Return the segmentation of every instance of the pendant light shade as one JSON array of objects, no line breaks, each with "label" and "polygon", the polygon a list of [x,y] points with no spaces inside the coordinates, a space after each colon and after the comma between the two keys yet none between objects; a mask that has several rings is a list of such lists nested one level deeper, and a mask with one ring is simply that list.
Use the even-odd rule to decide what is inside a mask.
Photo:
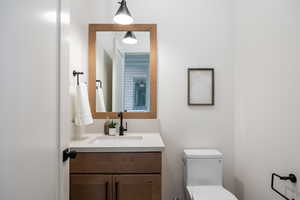
[{"label": "pendant light shade", "polygon": [[128,8],[126,4],[126,1],[125,0],[121,0],[123,1],[119,2],[120,6],[114,17],[114,21],[118,24],[125,25],[132,24],[134,20],[133,19]]},{"label": "pendant light shade", "polygon": [[136,44],[137,42],[136,36],[135,35],[132,31],[128,31],[125,35],[122,41],[124,42],[122,43],[129,44]]}]

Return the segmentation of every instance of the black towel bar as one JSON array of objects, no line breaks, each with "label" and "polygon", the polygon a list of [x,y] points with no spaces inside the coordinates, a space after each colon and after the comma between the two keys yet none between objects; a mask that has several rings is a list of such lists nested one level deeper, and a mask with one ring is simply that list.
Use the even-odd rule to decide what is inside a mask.
[{"label": "black towel bar", "polygon": [[85,73],[81,72],[77,72],[76,70],[73,70],[73,75],[74,77],[77,76],[77,85],[79,85],[79,75],[83,75]]},{"label": "black towel bar", "polygon": [[292,182],[292,183],[296,183],[297,181],[297,176],[296,178],[295,174],[289,174],[289,176],[281,176],[275,173],[272,173],[271,187],[273,191],[274,191],[282,197],[287,200],[296,200],[294,199],[290,199],[280,192],[274,187],[274,180],[275,176],[279,178],[280,180],[284,180],[286,181],[288,180]]}]

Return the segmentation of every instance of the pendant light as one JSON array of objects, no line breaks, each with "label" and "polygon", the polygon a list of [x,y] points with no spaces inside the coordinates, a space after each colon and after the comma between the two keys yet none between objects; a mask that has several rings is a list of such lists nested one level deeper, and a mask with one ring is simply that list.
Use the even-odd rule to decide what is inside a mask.
[{"label": "pendant light", "polygon": [[126,0],[122,0],[121,2],[117,2],[121,5],[120,6],[116,13],[114,17],[114,21],[118,24],[125,25],[132,24],[134,20],[133,19],[128,8],[126,4]]},{"label": "pendant light", "polygon": [[137,42],[137,40],[135,34],[131,31],[127,31],[122,41],[124,42],[122,43],[129,44],[136,44]]}]

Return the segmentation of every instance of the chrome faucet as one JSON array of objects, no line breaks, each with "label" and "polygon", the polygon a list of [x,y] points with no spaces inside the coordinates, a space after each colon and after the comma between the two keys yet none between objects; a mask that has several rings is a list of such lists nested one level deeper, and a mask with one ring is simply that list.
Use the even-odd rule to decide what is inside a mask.
[{"label": "chrome faucet", "polygon": [[120,120],[119,135],[122,136],[123,136],[125,131],[127,131],[127,121],[126,123],[126,127],[123,126],[123,112],[120,112],[118,115],[119,118],[120,116]]}]

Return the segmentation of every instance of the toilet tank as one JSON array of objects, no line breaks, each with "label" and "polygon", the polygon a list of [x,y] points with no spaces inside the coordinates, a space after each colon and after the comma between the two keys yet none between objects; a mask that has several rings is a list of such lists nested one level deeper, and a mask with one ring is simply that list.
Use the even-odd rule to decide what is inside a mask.
[{"label": "toilet tank", "polygon": [[184,152],[184,159],[183,157],[184,165],[184,180],[185,186],[211,185],[223,185],[223,154],[216,150],[204,149],[185,149]]}]

